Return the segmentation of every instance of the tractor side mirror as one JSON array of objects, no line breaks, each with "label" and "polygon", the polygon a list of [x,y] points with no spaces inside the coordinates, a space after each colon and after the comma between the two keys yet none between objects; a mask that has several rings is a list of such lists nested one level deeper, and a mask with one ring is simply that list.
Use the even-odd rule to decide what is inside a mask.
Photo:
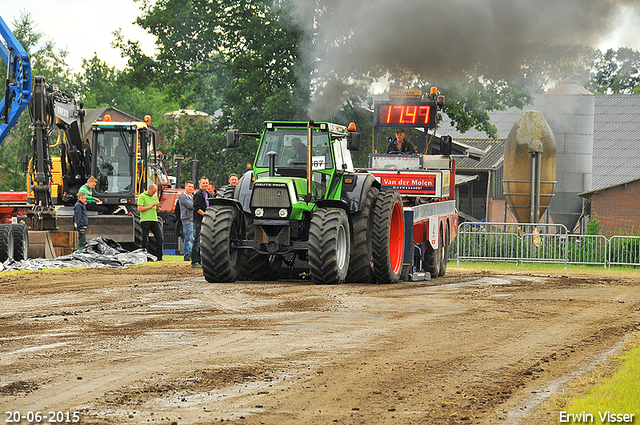
[{"label": "tractor side mirror", "polygon": [[239,146],[239,142],[240,134],[238,130],[237,129],[227,130],[227,148],[238,148]]},{"label": "tractor side mirror", "polygon": [[347,149],[351,151],[358,151],[360,148],[360,137],[361,137],[360,133],[356,132],[349,132],[347,138]]}]

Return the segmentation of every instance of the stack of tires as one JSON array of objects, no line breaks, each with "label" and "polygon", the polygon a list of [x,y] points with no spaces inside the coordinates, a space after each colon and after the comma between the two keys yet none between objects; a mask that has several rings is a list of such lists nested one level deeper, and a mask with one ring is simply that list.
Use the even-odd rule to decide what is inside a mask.
[{"label": "stack of tires", "polygon": [[26,224],[22,223],[16,224],[0,224],[0,264],[11,258],[17,261],[28,259],[28,232]]}]

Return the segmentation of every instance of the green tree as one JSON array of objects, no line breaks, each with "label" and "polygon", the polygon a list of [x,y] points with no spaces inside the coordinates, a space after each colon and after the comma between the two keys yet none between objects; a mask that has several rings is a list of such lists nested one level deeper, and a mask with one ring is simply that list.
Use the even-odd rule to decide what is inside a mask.
[{"label": "green tree", "polygon": [[83,59],[83,72],[75,74],[79,94],[79,100],[83,101],[85,108],[100,108],[112,106],[143,120],[145,115],[151,115],[153,125],[158,126],[162,125],[164,113],[178,108],[178,103],[167,100],[165,94],[156,87],[148,86],[131,87],[124,72],[110,66],[96,56],[88,60]]},{"label": "green tree", "polygon": [[216,155],[222,155],[225,167],[212,167],[217,174],[242,171],[255,154],[255,143],[246,142],[236,151],[223,151],[224,132],[231,127],[249,131],[259,131],[264,120],[271,119],[307,119],[306,112],[310,96],[310,71],[300,53],[300,47],[308,42],[303,33],[292,21],[287,1],[222,0],[217,2],[201,0],[159,0],[137,20],[138,24],[157,38],[157,53],[154,57],[145,55],[137,42],[125,41],[120,37],[115,44],[130,58],[126,77],[133,82],[152,81],[158,87],[163,87],[168,95],[183,107],[193,106],[216,116],[209,134],[202,133],[197,141],[216,147],[215,159],[212,152],[202,154],[200,145],[183,145],[189,141],[184,140],[179,143],[186,150],[195,152],[206,161],[219,161]]},{"label": "green tree", "polygon": [[630,93],[635,92],[640,83],[640,52],[627,48],[620,48],[616,50],[610,49],[603,53],[599,51],[596,56],[592,70],[592,76],[589,89],[596,93]]}]

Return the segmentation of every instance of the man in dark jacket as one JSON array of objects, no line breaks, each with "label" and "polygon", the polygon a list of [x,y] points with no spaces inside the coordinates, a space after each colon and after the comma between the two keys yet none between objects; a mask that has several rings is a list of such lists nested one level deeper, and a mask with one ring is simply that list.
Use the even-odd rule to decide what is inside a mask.
[{"label": "man in dark jacket", "polygon": [[193,245],[191,255],[191,268],[201,268],[200,243],[200,237],[202,221],[209,202],[208,201],[209,197],[208,193],[209,187],[209,181],[205,176],[199,180],[199,189],[193,194],[193,226],[194,230],[193,237]]},{"label": "man in dark jacket", "polygon": [[412,142],[405,138],[405,132],[403,128],[398,128],[395,135],[397,139],[390,141],[387,147],[387,153],[395,152],[394,153],[400,152],[402,154],[416,154],[416,149]]},{"label": "man in dark jacket", "polygon": [[77,194],[77,201],[74,207],[74,213],[73,218],[74,226],[78,234],[78,249],[83,249],[86,243],[86,230],[88,226],[88,215],[86,207],[86,202],[87,197],[85,193],[81,192]]}]

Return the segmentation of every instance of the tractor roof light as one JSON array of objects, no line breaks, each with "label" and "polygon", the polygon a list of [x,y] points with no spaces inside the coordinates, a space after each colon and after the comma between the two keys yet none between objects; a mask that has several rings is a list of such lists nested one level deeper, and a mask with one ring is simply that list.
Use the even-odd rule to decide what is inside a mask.
[{"label": "tractor roof light", "polygon": [[348,126],[348,131],[353,132],[357,131],[356,130],[356,124],[353,122],[351,122]]}]

